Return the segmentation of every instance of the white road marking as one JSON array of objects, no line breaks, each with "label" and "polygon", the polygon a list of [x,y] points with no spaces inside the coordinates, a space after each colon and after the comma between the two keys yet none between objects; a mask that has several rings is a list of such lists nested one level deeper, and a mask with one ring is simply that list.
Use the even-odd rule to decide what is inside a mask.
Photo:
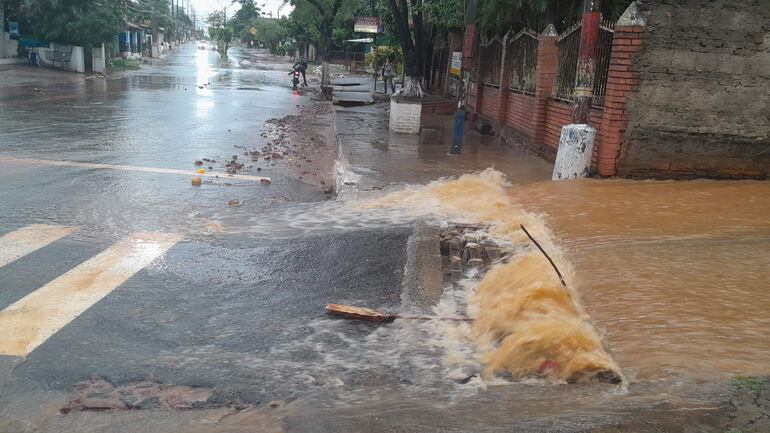
[{"label": "white road marking", "polygon": [[268,177],[211,172],[201,173],[191,170],[186,170],[138,166],[80,162],[49,160],[26,158],[0,157],[0,162],[57,166],[75,167],[93,169],[109,169],[123,171],[130,171],[181,175],[192,176],[210,177],[237,180],[248,180],[260,182],[261,180],[270,181]]},{"label": "white road marking", "polygon": [[6,234],[0,238],[0,268],[51,243],[75,231],[75,228],[56,225],[34,224],[16,230]]},{"label": "white road marking", "polygon": [[25,356],[124,282],[164,253],[181,239],[179,235],[156,233],[135,233],[88,260],[11,305],[0,312],[0,355]]}]

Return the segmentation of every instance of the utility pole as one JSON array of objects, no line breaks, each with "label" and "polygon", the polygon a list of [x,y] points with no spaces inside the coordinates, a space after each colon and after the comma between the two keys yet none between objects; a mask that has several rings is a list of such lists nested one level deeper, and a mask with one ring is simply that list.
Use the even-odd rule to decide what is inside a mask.
[{"label": "utility pole", "polygon": [[464,105],[469,83],[469,76],[472,65],[473,46],[476,30],[477,0],[466,0],[465,5],[465,36],[463,42],[463,53],[461,63],[461,69],[458,78],[458,103],[454,118],[453,141],[449,153],[451,155],[460,155],[466,114]]},{"label": "utility pole", "polygon": [[159,56],[160,48],[158,44],[158,21],[157,0],[152,1],[152,43],[150,49],[150,53],[151,57],[155,56],[155,51],[156,53],[155,47],[158,47],[157,51]]},{"label": "utility pole", "polygon": [[595,80],[601,16],[601,0],[584,0],[583,19],[581,31],[574,94],[575,98],[572,111],[572,121],[576,124],[588,124]]},{"label": "utility pole", "polygon": [[552,176],[553,180],[575,179],[585,177],[590,174],[592,154],[597,130],[589,125],[589,121],[596,70],[601,14],[601,0],[584,0],[583,16],[577,65],[572,114],[572,124],[564,126],[561,131],[558,150]]},{"label": "utility pole", "polygon": [[[174,0],[171,0],[171,13],[172,33],[172,37],[174,42],[177,42],[177,29],[176,10],[174,2]],[[178,0],[177,0],[177,4],[178,4]]]}]

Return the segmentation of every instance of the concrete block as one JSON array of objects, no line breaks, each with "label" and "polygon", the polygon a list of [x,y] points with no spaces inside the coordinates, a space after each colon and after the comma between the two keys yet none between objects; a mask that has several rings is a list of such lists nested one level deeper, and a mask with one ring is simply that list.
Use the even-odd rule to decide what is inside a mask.
[{"label": "concrete block", "polygon": [[572,124],[562,127],[558,150],[553,173],[552,180],[560,180],[581,178],[589,175],[592,155],[596,133],[597,130],[588,125],[580,124]]},{"label": "concrete block", "polygon": [[408,99],[392,98],[390,106],[390,119],[389,128],[392,132],[411,134],[419,134],[421,129],[421,124],[422,102],[418,100]]},{"label": "concrete block", "polygon": [[92,51],[92,66],[93,72],[102,74],[106,73],[106,68],[105,47],[103,43],[98,47],[94,47]]}]

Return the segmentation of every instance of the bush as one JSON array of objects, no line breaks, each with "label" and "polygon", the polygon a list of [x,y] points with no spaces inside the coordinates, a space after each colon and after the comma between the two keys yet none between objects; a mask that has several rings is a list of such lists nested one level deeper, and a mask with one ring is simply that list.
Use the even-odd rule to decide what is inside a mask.
[{"label": "bush", "polygon": [[296,47],[292,44],[291,43],[287,43],[279,47],[279,52],[278,54],[286,56],[290,56],[292,57],[294,56],[296,51]]},{"label": "bush", "polygon": [[110,60],[108,64],[108,68],[112,70],[133,70],[140,69],[140,64],[138,60],[132,59],[115,58]]},{"label": "bush", "polygon": [[379,74],[386,60],[389,59],[394,66],[394,72],[398,74],[400,71],[400,65],[403,61],[403,56],[401,48],[396,46],[379,46],[366,55],[366,63],[372,67],[375,73]]}]

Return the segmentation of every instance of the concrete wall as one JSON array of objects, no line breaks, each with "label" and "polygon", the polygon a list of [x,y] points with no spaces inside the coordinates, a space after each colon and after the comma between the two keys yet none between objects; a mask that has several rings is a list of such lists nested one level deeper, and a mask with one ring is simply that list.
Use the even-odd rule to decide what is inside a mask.
[{"label": "concrete wall", "polygon": [[648,17],[641,48],[634,62],[638,76],[638,89],[628,95],[625,140],[620,150],[617,168],[619,174],[624,176],[749,178],[768,178],[770,174],[770,2],[766,0],[686,0],[672,1],[654,0],[642,5]]},{"label": "concrete wall", "polygon": [[42,47],[37,49],[41,65],[51,66],[57,68],[62,68],[62,64],[59,62],[54,62],[52,56],[51,50],[63,50],[67,51],[71,50],[71,54],[70,61],[63,64],[63,69],[69,71],[83,73],[85,72],[85,60],[83,47],[66,45],[51,43],[48,49]]},{"label": "concrete wall", "polygon": [[7,32],[0,32],[0,58],[8,58],[17,56],[18,41],[10,38],[10,34]]},{"label": "concrete wall", "polygon": [[102,74],[106,73],[106,68],[105,45],[102,43],[100,47],[94,47],[92,51],[92,66],[93,72]]}]

